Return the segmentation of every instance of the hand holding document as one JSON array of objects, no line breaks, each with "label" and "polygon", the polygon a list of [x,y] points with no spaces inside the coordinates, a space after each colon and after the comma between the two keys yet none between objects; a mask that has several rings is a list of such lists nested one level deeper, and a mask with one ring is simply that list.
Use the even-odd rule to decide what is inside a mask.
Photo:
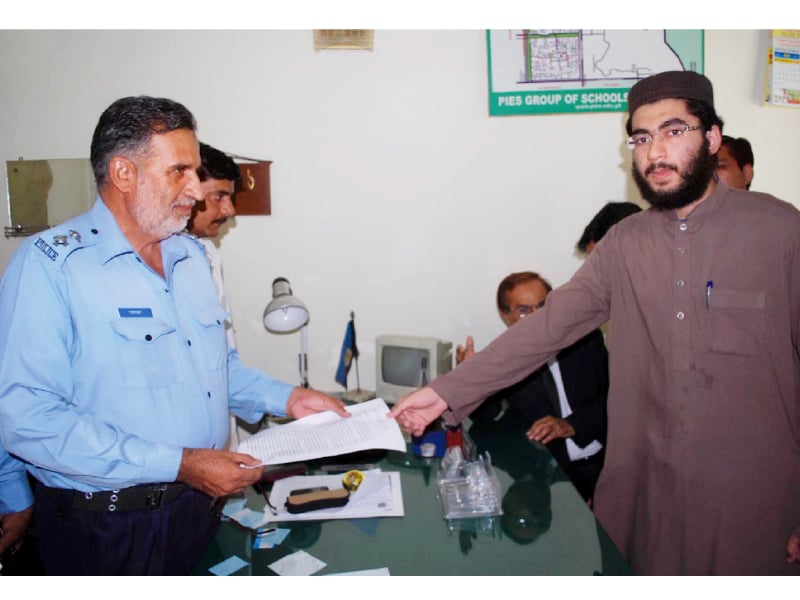
[{"label": "hand holding document", "polygon": [[405,451],[406,445],[396,420],[385,417],[390,410],[382,398],[347,407],[352,416],[348,418],[343,418],[330,411],[311,415],[284,425],[273,426],[263,430],[239,444],[238,451],[254,456],[267,465],[288,463],[372,449],[381,449]]}]

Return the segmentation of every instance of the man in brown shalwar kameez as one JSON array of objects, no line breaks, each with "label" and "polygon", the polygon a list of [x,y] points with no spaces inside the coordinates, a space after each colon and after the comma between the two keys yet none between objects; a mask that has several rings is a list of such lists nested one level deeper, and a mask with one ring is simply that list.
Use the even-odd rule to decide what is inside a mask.
[{"label": "man in brown shalwar kameez", "polygon": [[444,412],[447,422],[458,422],[491,393],[520,380],[565,347],[610,319],[610,380],[606,460],[595,494],[595,514],[638,574],[800,574],[800,212],[792,206],[765,194],[730,189],[714,176],[722,123],[713,109],[713,89],[707,78],[692,72],[666,72],[639,81],[629,92],[628,146],[633,150],[633,177],[651,209],[626,218],[610,230],[570,281],[549,294],[547,306],[507,331],[470,360],[398,403],[389,414],[414,433]]}]

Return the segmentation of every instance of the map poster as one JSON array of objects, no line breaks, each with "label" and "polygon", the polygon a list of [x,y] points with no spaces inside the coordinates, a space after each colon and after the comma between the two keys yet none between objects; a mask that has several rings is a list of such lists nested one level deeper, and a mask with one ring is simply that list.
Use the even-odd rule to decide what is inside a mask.
[{"label": "map poster", "polygon": [[639,79],[668,70],[688,70],[703,73],[703,30],[618,30],[596,29],[560,29],[556,30],[487,30],[487,37],[490,116],[627,111],[627,92]]}]

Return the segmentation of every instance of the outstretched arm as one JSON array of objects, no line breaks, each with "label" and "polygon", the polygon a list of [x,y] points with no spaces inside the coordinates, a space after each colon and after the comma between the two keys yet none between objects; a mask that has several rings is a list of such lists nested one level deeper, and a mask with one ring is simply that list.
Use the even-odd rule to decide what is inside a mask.
[{"label": "outstretched arm", "polygon": [[343,402],[313,389],[297,387],[291,392],[286,405],[286,413],[290,416],[297,419],[319,412],[332,411],[343,417],[349,417],[350,413],[345,410]]},{"label": "outstretched arm", "polygon": [[422,435],[426,427],[437,418],[443,414],[448,407],[444,400],[431,387],[425,387],[401,399],[390,411],[387,416],[396,419],[399,424],[414,435]]}]

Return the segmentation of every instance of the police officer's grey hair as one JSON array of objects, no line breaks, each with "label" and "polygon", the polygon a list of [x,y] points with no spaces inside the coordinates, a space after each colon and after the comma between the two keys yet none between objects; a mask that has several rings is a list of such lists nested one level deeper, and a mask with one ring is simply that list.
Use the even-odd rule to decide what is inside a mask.
[{"label": "police officer's grey hair", "polygon": [[148,147],[150,138],[156,134],[161,134],[180,129],[196,130],[196,122],[191,112],[183,105],[170,99],[145,96],[120,98],[110,105],[101,115],[92,137],[90,158],[94,175],[98,190],[102,191],[107,183],[109,163],[111,157],[117,155],[130,156],[140,156]]}]

